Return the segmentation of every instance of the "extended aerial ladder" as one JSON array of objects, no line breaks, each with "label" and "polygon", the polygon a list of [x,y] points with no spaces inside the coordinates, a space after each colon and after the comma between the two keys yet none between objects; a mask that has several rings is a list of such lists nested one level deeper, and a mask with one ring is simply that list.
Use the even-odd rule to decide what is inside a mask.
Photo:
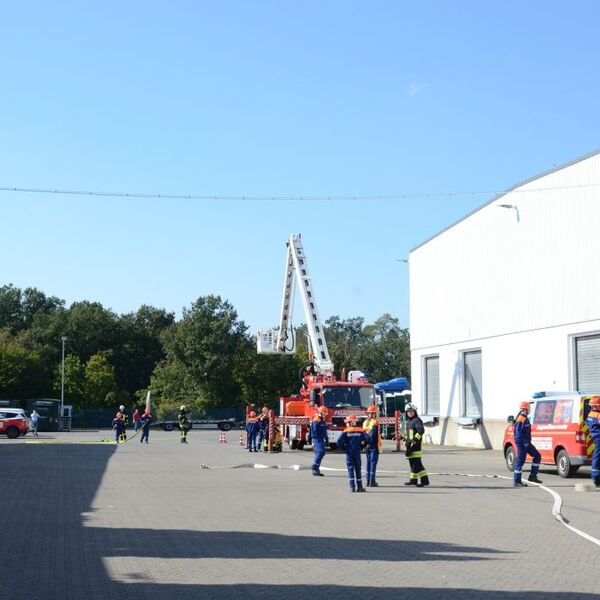
[{"label": "extended aerial ladder", "polygon": [[332,376],[334,366],[331,360],[317,306],[313,287],[300,234],[290,236],[287,245],[286,267],[279,327],[268,331],[259,331],[257,337],[257,353],[284,354],[294,354],[296,349],[295,336],[292,324],[293,308],[297,282],[303,305],[310,345],[309,349],[316,372],[328,376]]},{"label": "extended aerial ladder", "polygon": [[[287,243],[286,264],[279,324],[277,328],[257,332],[257,352],[261,354],[273,354],[286,355],[296,353],[295,333],[291,322],[292,318],[296,286],[301,296],[308,333],[310,363],[303,368],[300,375],[302,384],[299,394],[280,398],[280,415],[276,417],[274,411],[269,412],[269,450],[271,450],[275,426],[283,425],[284,429],[283,435],[292,449],[301,449],[306,442],[310,442],[309,429],[310,421],[320,405],[328,407],[328,438],[331,447],[335,447],[339,435],[344,426],[344,417],[353,413],[360,419],[365,417],[367,407],[376,402],[373,386],[361,371],[349,371],[347,379],[344,372],[339,380],[333,375],[334,366],[330,356],[318,310],[313,285],[300,235],[291,235]],[[399,414],[393,418],[384,417],[379,421],[395,426],[399,445]]]}]

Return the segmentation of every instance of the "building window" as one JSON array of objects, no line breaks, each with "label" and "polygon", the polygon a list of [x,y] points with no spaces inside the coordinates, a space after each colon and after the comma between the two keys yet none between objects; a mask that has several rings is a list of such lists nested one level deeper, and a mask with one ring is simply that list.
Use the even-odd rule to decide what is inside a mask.
[{"label": "building window", "polygon": [[424,391],[424,402],[425,414],[430,415],[440,415],[440,396],[439,373],[439,356],[430,356],[424,358],[424,380],[425,384]]},{"label": "building window", "polygon": [[596,394],[600,393],[600,334],[595,335],[589,335],[575,338],[575,386],[578,391],[589,394]]},{"label": "building window", "polygon": [[463,352],[463,416],[468,417],[482,417],[482,355],[481,350]]}]

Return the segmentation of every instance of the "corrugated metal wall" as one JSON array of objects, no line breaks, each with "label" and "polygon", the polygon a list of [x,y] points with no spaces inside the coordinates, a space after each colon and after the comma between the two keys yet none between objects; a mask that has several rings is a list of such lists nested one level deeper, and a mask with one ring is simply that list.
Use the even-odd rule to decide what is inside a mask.
[{"label": "corrugated metal wall", "polygon": [[[448,344],[596,319],[600,319],[600,188],[597,184],[600,180],[600,154],[527,183],[489,204],[410,253],[410,315],[411,347],[417,350]],[[517,209],[499,208],[500,204],[513,204]]]}]

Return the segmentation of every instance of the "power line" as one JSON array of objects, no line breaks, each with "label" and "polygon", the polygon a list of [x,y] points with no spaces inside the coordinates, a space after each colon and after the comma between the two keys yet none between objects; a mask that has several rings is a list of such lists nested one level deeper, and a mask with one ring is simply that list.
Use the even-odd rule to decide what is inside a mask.
[{"label": "power line", "polygon": [[111,192],[57,189],[49,188],[12,187],[0,186],[0,192],[8,192],[46,194],[130,198],[159,199],[174,199],[234,201],[341,201],[358,200],[362,201],[375,200],[398,200],[472,196],[483,195],[497,195],[523,193],[544,192],[571,189],[579,189],[599,186],[600,182],[587,184],[540,188],[486,191],[448,192],[422,193],[405,193],[386,195],[304,196],[252,196],[180,194],[143,193],[131,192]]}]

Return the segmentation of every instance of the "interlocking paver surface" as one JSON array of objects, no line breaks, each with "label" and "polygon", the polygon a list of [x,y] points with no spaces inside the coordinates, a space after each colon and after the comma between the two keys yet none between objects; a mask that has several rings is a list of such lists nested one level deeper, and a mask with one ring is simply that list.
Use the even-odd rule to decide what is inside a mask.
[{"label": "interlocking paver surface", "polygon": [[[138,438],[121,445],[88,443],[110,437],[110,431],[40,435],[41,444],[31,444],[32,439],[0,440],[0,464],[2,468],[0,568],[3,592],[16,599],[96,599],[279,598],[288,596],[330,598],[524,599],[600,598],[598,578],[591,576],[600,555],[600,547],[569,531],[552,518],[553,497],[539,488],[513,490],[510,480],[499,477],[465,477],[457,474],[508,476],[500,452],[426,446],[424,464],[434,475],[429,489],[405,488],[407,460],[387,447],[380,459],[380,487],[361,495],[348,492],[342,454],[328,453],[323,464],[326,477],[314,478],[309,471],[311,451],[286,451],[276,454],[249,453],[238,445],[239,432],[228,433],[228,444],[218,444],[218,431],[191,432],[188,446],[178,444],[178,434],[152,431],[149,445],[138,444]],[[574,526],[600,538],[600,494],[574,492],[574,482],[586,481],[590,472],[582,469],[576,479],[562,480],[550,469],[542,469],[541,478],[564,497],[563,513]],[[290,468],[249,468],[252,463]]]}]

